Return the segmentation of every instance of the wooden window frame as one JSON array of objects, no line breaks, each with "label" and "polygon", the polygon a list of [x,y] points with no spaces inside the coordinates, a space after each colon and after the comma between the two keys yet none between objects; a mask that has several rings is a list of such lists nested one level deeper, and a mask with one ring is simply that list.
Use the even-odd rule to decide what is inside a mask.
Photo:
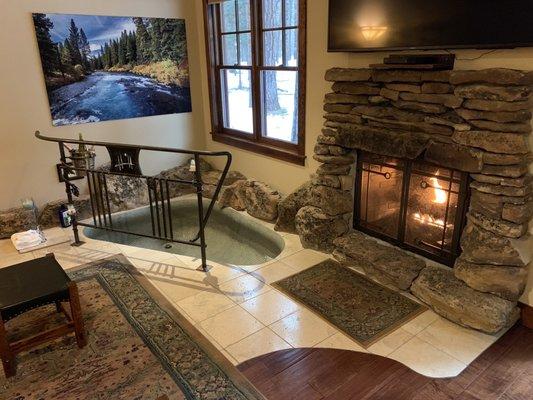
[{"label": "wooden window frame", "polygon": [[[212,130],[211,134],[214,141],[300,165],[305,165],[305,122],[306,88],[306,20],[307,0],[299,0],[298,25],[294,27],[286,26],[274,28],[263,28],[263,20],[259,4],[260,0],[250,0],[250,23],[252,66],[246,66],[239,65],[233,66],[223,65],[221,60],[222,54],[221,44],[219,2],[211,0],[203,0],[204,10],[204,23],[208,71],[208,77]],[[260,99],[261,72],[267,70],[298,71],[298,143],[293,143],[270,138],[262,135],[263,127],[262,106]],[[227,68],[249,70],[251,74],[253,97],[254,132],[251,134],[224,127],[221,82],[220,71]],[[287,66],[277,67],[264,66],[262,46],[264,31],[294,29],[298,31],[298,67]]]}]

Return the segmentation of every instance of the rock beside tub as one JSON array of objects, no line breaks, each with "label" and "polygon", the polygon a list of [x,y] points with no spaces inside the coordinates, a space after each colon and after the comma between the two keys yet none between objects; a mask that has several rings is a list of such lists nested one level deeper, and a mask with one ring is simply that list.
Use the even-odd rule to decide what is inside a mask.
[{"label": "rock beside tub", "polygon": [[[148,187],[145,180],[132,176],[106,175],[107,189],[107,195],[109,199],[110,207],[112,212],[122,211],[137,208],[143,206],[148,205],[149,201],[148,191]],[[97,169],[101,171],[108,171],[111,167],[107,164]]]},{"label": "rock beside tub", "polygon": [[295,217],[299,210],[307,204],[309,193],[312,186],[311,182],[309,181],[299,187],[292,193],[280,201],[278,207],[278,217],[274,229],[277,231],[292,233],[296,233]]},{"label": "rock beside tub", "polygon": [[246,210],[251,216],[268,221],[272,221],[276,219],[278,215],[278,206],[282,198],[279,192],[274,190],[264,183],[254,180],[239,180],[224,188],[219,199],[219,204],[224,207],[230,207],[240,211]]},{"label": "rock beside tub", "polygon": [[32,210],[28,210],[21,207],[15,207],[0,212],[0,239],[4,239],[9,238],[12,234],[28,230],[32,228],[35,228],[36,222],[34,214]]}]

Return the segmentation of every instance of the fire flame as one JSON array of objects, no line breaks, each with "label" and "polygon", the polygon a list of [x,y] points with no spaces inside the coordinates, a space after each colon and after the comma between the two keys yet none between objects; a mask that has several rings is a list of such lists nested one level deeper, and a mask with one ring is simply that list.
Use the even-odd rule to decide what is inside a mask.
[{"label": "fire flame", "polygon": [[426,214],[421,214],[417,212],[413,214],[414,219],[423,223],[426,224],[437,227],[444,228],[445,224],[444,220],[439,218],[435,218],[430,215]]},{"label": "fire flame", "polygon": [[448,197],[447,193],[443,190],[441,185],[439,183],[437,178],[433,177],[431,179],[434,190],[435,197],[433,201],[433,203],[442,204],[446,203],[448,198]]}]

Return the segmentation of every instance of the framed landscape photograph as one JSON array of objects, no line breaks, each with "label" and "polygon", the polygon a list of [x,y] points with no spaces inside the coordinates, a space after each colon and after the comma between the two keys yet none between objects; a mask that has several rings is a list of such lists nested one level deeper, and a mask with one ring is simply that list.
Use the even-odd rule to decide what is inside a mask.
[{"label": "framed landscape photograph", "polygon": [[177,113],[192,112],[190,91],[185,20],[179,19],[33,13],[33,19],[50,107],[53,125],[58,126]]}]

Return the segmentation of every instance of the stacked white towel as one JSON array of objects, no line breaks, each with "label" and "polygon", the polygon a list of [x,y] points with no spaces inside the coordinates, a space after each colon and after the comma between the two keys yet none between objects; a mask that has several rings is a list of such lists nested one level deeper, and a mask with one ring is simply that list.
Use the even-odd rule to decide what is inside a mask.
[{"label": "stacked white towel", "polygon": [[30,248],[38,246],[46,241],[46,240],[40,231],[36,230],[29,230],[21,233],[16,233],[11,236],[11,240],[13,244],[18,251],[23,251]]}]

